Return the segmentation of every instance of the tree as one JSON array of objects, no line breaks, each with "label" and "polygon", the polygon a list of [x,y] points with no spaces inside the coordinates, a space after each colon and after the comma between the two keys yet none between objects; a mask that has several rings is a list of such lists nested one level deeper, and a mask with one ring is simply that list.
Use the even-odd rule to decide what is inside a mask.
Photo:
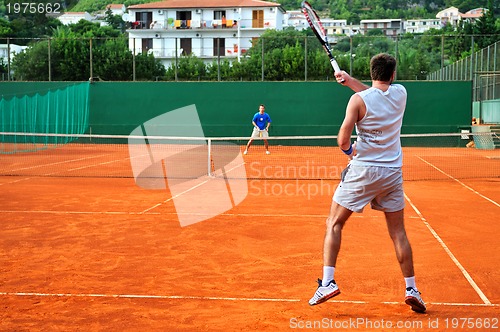
[{"label": "tree", "polygon": [[[53,81],[87,81],[90,77],[90,53],[92,48],[92,61],[93,69],[92,76],[97,76],[105,80],[130,80],[134,77],[132,71],[134,58],[127,46],[128,41],[125,36],[109,38],[105,35],[114,35],[114,30],[109,30],[109,27],[101,27],[81,21],[77,24],[59,28],[54,31],[53,37],[49,40],[36,41],[29,45],[28,49],[15,57],[13,63],[15,78],[19,80],[49,80],[49,45],[50,49],[51,69],[50,76]],[[140,55],[135,56],[136,66],[136,78],[151,80],[159,76],[164,76],[165,72],[163,65],[151,55]]]},{"label": "tree", "polygon": [[110,8],[108,8],[105,13],[105,20],[110,27],[123,33],[125,32],[126,26],[125,22],[120,15],[113,15],[113,14]]},{"label": "tree", "polygon": [[4,63],[4,59],[0,59],[0,76],[2,80],[5,80],[8,72],[8,69],[7,64]]},{"label": "tree", "polygon": [[488,9],[479,19],[474,25],[472,30],[474,34],[480,35],[480,37],[476,38],[477,46],[480,48],[484,48],[495,43],[496,41],[500,40],[500,29],[497,28],[495,19],[493,11],[493,0],[488,0]]},{"label": "tree", "polygon": [[177,71],[177,78],[181,80],[199,80],[206,75],[206,68],[204,62],[200,59],[193,55],[188,55],[186,56],[180,56],[178,64],[177,69],[176,69],[174,64],[167,69],[165,74],[167,79],[171,80],[175,79],[175,72]]}]

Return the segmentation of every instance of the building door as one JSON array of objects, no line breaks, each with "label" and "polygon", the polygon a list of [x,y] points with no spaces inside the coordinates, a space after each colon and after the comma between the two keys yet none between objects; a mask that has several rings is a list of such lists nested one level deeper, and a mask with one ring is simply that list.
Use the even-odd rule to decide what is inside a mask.
[{"label": "building door", "polygon": [[190,11],[177,11],[176,14],[176,20],[178,20],[180,21],[180,25],[181,26],[177,27],[183,29],[190,28],[190,24],[192,17],[192,12]]},{"label": "building door", "polygon": [[252,13],[252,27],[255,28],[263,28],[264,26],[264,11],[262,10],[254,10]]},{"label": "building door", "polygon": [[153,39],[151,38],[143,38],[142,41],[142,52],[143,54],[147,54],[148,51],[153,48]]},{"label": "building door", "polygon": [[225,56],[225,39],[223,38],[214,38],[213,41],[213,56]]},{"label": "building door", "polygon": [[136,22],[138,23],[138,27],[136,28],[144,29],[149,28],[150,25],[152,21],[152,12],[137,12],[136,15]]},{"label": "building door", "polygon": [[182,50],[181,56],[182,55],[190,55],[192,52],[192,39],[190,38],[180,38],[180,46]]}]

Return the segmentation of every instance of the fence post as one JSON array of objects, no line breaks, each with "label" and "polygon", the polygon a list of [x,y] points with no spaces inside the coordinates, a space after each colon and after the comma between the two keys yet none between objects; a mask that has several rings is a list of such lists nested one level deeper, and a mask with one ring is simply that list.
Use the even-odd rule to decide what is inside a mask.
[{"label": "fence post", "polygon": [[264,81],[264,38],[260,38],[262,39],[262,43],[261,66],[261,81]]},{"label": "fence post", "polygon": [[10,73],[10,65],[11,61],[10,56],[10,38],[7,38],[7,81],[9,81],[11,80]]},{"label": "fence post", "polygon": [[133,69],[133,81],[136,81],[136,63],[135,59],[136,51],[136,40],[137,39],[133,38],[133,63],[132,61]]},{"label": "fence post", "polygon": [[177,46],[178,40],[177,36],[175,39],[175,67],[174,65],[175,71],[175,81],[178,81],[178,48]]},{"label": "fence post", "polygon": [[353,76],[353,37],[351,33],[349,37],[350,41],[350,64],[349,75],[352,76]]},{"label": "fence post", "polygon": [[[474,35],[471,35],[471,63],[470,72],[471,78],[473,78],[474,68],[475,63],[474,58]],[[474,78],[475,80],[475,77]]]},{"label": "fence post", "polygon": [[307,36],[304,37],[305,41],[304,47],[305,49],[305,53],[304,57],[305,61],[305,74],[304,72],[305,77],[305,81],[307,81],[307,66],[308,68],[307,63]]},{"label": "fence post", "polygon": [[441,38],[441,71],[440,69],[441,75],[440,80],[443,81],[444,79],[443,73],[444,65],[444,35],[442,35]]},{"label": "fence post", "polygon": [[51,39],[49,36],[48,41],[48,75],[49,83],[51,80]]},{"label": "fence post", "polygon": [[90,61],[90,79],[94,78],[93,77],[93,61],[92,57],[93,59],[92,48],[92,38],[90,38],[89,46],[90,50],[89,49],[90,53],[89,55]]}]

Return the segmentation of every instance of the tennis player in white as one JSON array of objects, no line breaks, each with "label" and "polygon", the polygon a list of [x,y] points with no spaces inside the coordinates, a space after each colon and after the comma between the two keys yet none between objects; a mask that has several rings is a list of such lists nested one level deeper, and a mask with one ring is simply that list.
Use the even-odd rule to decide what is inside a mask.
[{"label": "tennis player in white", "polygon": [[[313,305],[321,303],[339,294],[340,290],[334,280],[334,276],[337,259],[341,244],[342,228],[353,212],[361,213],[369,202],[372,208],[384,212],[387,225],[406,284],[405,301],[416,312],[426,312],[426,307],[415,284],[412,250],[406,234],[404,223],[404,199],[402,169],[402,152],[400,140],[400,134],[407,97],[406,89],[401,85],[393,83],[396,67],[396,60],[388,54],[378,54],[371,59],[370,68],[372,83],[370,87],[353,78],[343,71],[336,74],[337,81],[356,92],[349,100],[346,110],[346,114],[338,135],[338,143],[340,148],[350,159],[349,165],[342,173],[341,181],[334,194],[329,217],[327,218],[323,252],[324,257],[323,278],[318,280],[319,286],[308,304]],[[351,145],[351,133],[356,127],[357,141]]]}]

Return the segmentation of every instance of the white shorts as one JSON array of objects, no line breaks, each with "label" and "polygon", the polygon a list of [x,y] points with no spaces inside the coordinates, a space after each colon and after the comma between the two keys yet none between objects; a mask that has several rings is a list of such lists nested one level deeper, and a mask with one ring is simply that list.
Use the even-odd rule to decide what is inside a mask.
[{"label": "white shorts", "polygon": [[251,135],[252,138],[256,138],[260,137],[267,138],[269,137],[268,131],[264,129],[265,130],[260,130],[254,127],[254,128]]},{"label": "white shorts", "polygon": [[369,202],[371,205],[372,209],[388,212],[395,212],[403,209],[405,205],[403,186],[402,169],[397,167],[385,167],[363,166],[350,165],[342,172],[341,181],[333,196],[333,200],[340,205],[352,211],[360,213]]}]

